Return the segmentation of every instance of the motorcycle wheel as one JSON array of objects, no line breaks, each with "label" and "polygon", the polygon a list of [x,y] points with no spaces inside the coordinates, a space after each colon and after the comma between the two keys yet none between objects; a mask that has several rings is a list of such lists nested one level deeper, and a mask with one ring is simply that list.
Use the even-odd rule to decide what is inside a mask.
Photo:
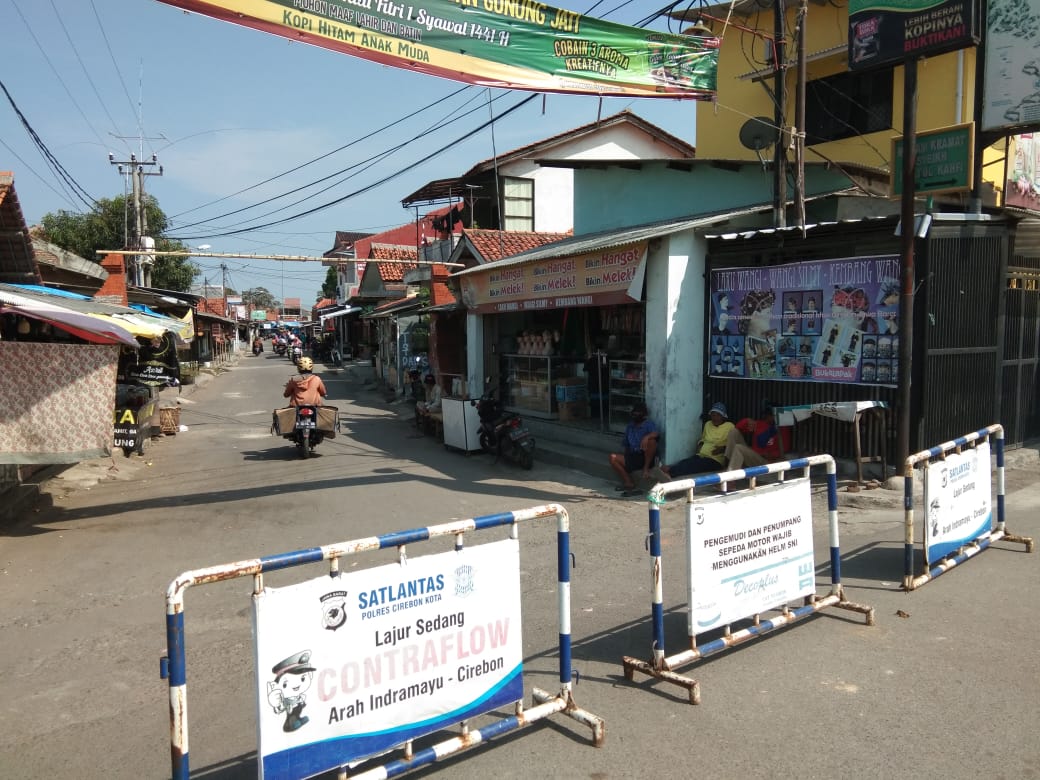
[{"label": "motorcycle wheel", "polygon": [[487,431],[481,431],[479,435],[479,444],[483,451],[489,453],[493,451],[493,445]]},{"label": "motorcycle wheel", "polygon": [[517,459],[520,466],[525,470],[531,470],[534,464],[532,451],[520,447],[517,452]]},{"label": "motorcycle wheel", "polygon": [[311,451],[310,442],[310,435],[309,431],[304,431],[301,435],[301,440],[300,444],[301,448],[301,457],[304,459],[309,459]]}]

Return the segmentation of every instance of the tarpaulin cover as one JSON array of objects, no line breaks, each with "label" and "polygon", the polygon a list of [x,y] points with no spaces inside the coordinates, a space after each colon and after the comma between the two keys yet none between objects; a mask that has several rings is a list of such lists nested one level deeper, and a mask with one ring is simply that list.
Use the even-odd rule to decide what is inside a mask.
[{"label": "tarpaulin cover", "polygon": [[116,369],[119,350],[118,346],[0,342],[0,464],[31,464],[73,463],[110,454],[112,448]]}]

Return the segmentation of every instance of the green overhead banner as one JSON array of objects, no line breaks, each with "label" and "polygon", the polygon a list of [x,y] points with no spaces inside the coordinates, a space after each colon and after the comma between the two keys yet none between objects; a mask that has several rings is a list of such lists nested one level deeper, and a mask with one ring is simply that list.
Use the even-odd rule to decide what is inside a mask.
[{"label": "green overhead banner", "polygon": [[712,99],[716,92],[719,39],[661,33],[600,20],[531,0],[421,0],[414,4],[381,0],[159,0],[167,4],[218,19],[391,66],[481,86],[547,92],[625,96]]}]

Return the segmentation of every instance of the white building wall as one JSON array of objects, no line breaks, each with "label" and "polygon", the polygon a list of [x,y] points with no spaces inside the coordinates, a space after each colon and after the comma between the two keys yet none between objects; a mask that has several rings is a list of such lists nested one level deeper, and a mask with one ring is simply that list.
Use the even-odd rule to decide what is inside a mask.
[{"label": "white building wall", "polygon": [[[573,192],[573,170],[565,168],[541,167],[532,158],[508,162],[499,169],[499,176],[527,178],[535,181],[535,211],[534,230],[541,232],[566,232],[574,227]],[[538,152],[537,156],[542,159],[675,159],[681,156],[672,146],[656,140],[641,130],[631,127],[611,127],[600,134],[581,137]]]},{"label": "white building wall", "polygon": [[701,428],[700,416],[704,409],[704,369],[705,277],[707,242],[691,230],[651,241],[646,279],[646,321],[647,403],[652,416],[664,432],[662,460],[670,464],[692,453]]}]

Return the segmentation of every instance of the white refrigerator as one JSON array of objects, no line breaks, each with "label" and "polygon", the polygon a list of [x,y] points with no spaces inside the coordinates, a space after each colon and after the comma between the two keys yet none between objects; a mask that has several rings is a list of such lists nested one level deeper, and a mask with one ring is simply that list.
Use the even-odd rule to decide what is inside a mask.
[{"label": "white refrigerator", "polygon": [[462,450],[466,452],[480,450],[479,435],[480,422],[476,407],[469,399],[443,398],[442,403],[444,442],[446,447]]}]

